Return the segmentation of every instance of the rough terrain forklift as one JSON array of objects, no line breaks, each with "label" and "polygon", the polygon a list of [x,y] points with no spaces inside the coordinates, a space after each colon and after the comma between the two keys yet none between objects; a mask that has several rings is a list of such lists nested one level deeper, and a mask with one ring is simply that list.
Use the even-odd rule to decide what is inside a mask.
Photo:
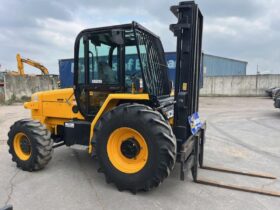
[{"label": "rough terrain forklift", "polygon": [[[205,123],[201,123],[197,117],[199,97],[199,82],[201,66],[201,54],[203,17],[197,5],[193,2],[181,2],[178,6],[171,6],[171,10],[178,19],[178,23],[170,26],[171,30],[177,38],[177,55],[175,89],[174,96],[170,95],[172,84],[168,79],[163,47],[159,37],[136,22],[129,24],[83,30],[77,37],[74,49],[74,88],[34,93],[30,102],[25,103],[24,107],[31,110],[31,119],[19,120],[12,125],[8,134],[9,152],[19,168],[28,171],[34,171],[44,168],[52,158],[53,149],[61,145],[71,146],[76,144],[88,146],[88,153],[97,158],[100,166],[100,171],[104,173],[107,182],[113,182],[119,190],[128,190],[134,193],[141,190],[147,191],[159,185],[169,175],[177,161],[181,166],[180,179],[184,180],[185,174],[190,170],[195,181],[199,182],[197,175],[198,165],[203,166],[203,154],[205,138]],[[126,64],[126,59],[132,55],[137,55],[139,68],[133,71]]]},{"label": "rough terrain forklift", "polygon": [[[42,169],[51,159],[54,147],[64,144],[68,146],[76,144],[88,146],[90,155],[97,156],[101,169],[105,174],[107,181],[113,181],[119,189],[135,191],[148,190],[159,185],[171,172],[177,160],[181,160],[183,155],[188,156],[186,151],[184,155],[180,152],[186,141],[191,135],[188,117],[197,111],[198,105],[198,84],[200,64],[202,29],[202,16],[197,7],[194,3],[188,3],[181,8],[188,11],[184,19],[189,22],[173,25],[172,29],[178,37],[178,48],[177,53],[178,61],[175,85],[175,97],[170,96],[171,83],[168,79],[163,47],[159,37],[136,22],[129,24],[98,28],[84,30],[77,36],[74,49],[74,88],[34,93],[30,102],[25,103],[24,107],[31,110],[32,118],[17,121],[10,129],[8,142],[13,159],[22,170],[32,171]],[[139,60],[140,69],[133,72],[126,68],[126,57],[136,53]],[[183,29],[185,37],[180,37]]]}]

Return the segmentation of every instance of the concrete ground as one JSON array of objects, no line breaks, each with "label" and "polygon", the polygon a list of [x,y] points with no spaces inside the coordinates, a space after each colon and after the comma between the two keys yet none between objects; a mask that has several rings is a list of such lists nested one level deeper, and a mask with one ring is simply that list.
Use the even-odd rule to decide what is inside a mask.
[{"label": "concrete ground", "polygon": [[[66,148],[62,147],[55,149],[53,158],[49,165],[43,170],[31,173],[19,170],[11,160],[6,143],[9,126],[15,121],[29,116],[29,112],[23,109],[21,105],[13,106],[0,106],[0,207],[6,204],[13,204],[15,210],[40,210],[63,209],[71,210],[84,209],[135,209],[222,209],[266,209],[280,209],[280,198],[218,188],[193,183],[190,176],[185,182],[179,181],[179,165],[175,169],[171,175],[160,187],[149,192],[133,195],[128,192],[120,192],[111,184],[106,184],[103,174],[97,172],[98,167],[97,162],[89,157],[85,148],[77,147]],[[266,172],[279,177],[277,180],[270,180],[199,170],[200,177],[211,179],[228,183],[273,190],[280,191],[280,111],[273,108],[272,100],[263,98],[201,98],[200,111],[202,118],[207,120],[207,139],[205,155],[205,163],[209,165],[227,167],[248,171]]]}]

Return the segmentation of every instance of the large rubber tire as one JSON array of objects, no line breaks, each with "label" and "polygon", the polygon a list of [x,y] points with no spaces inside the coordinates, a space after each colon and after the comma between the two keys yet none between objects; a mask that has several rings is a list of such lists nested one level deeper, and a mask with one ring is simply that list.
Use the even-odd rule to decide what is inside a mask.
[{"label": "large rubber tire", "polygon": [[[50,131],[43,125],[39,121],[35,121],[30,119],[24,119],[16,122],[11,126],[8,135],[8,141],[7,143],[9,147],[9,152],[12,156],[12,160],[16,163],[17,167],[18,167],[25,171],[34,171],[39,170],[45,167],[52,158],[53,148],[52,149],[53,144],[53,140],[52,140]],[[23,133],[28,139],[30,143],[31,153],[30,151],[30,156],[27,160],[23,160],[16,154],[14,140],[15,142],[15,136],[19,133]]]},{"label": "large rubber tire", "polygon": [[[160,113],[151,109],[150,107],[139,104],[123,104],[104,114],[98,122],[94,130],[93,144],[96,144],[96,152],[99,162],[101,171],[104,172],[107,182],[113,182],[121,192],[123,190],[128,190],[134,193],[141,190],[146,191],[158,186],[164,179],[168,177],[175,164],[176,158],[176,139],[170,126]],[[107,149],[107,145],[110,134],[121,127],[127,127],[138,131],[144,138],[148,148],[148,157],[145,166],[139,171],[135,173],[125,173],[119,170],[113,165],[108,156]]]}]

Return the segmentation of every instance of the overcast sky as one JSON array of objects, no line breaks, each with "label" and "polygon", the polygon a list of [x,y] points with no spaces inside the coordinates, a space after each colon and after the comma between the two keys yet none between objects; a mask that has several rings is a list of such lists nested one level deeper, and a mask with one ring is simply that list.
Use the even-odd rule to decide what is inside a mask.
[{"label": "overcast sky", "polygon": [[[89,28],[130,22],[135,20],[153,31],[161,37],[165,51],[174,51],[176,47],[176,41],[169,29],[169,25],[177,20],[169,10],[170,6],[178,3],[178,1],[158,0],[141,1],[125,0],[58,0],[1,0],[0,9],[0,63],[3,68],[16,70],[16,53],[20,52],[22,56],[39,61],[47,67],[51,73],[58,73],[58,59],[73,58],[73,47],[75,38],[78,32],[85,28]],[[203,49],[206,53],[249,61],[248,74],[255,74],[258,65],[261,72],[280,73],[280,0],[197,0],[205,19],[203,43]],[[27,67],[28,72],[39,73]]]}]

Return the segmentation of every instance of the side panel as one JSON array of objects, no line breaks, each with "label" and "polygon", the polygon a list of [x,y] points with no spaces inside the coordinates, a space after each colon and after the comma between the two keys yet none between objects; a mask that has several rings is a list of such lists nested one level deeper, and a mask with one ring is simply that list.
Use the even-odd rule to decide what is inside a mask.
[{"label": "side panel", "polygon": [[42,104],[43,116],[47,117],[51,117],[60,118],[70,119],[74,118],[83,119],[83,117],[79,114],[77,114],[73,113],[72,109],[73,105],[65,102],[43,102]]},{"label": "side panel", "polygon": [[33,94],[31,98],[31,102],[24,103],[24,107],[31,110],[31,115],[32,119],[39,120],[43,125],[44,123],[52,133],[56,133],[56,125],[64,125],[64,122],[68,121],[71,119],[77,119],[84,120],[84,117],[78,112],[74,113],[72,109],[76,105],[76,101],[73,92],[73,88],[63,89],[50,91],[40,92]]}]

